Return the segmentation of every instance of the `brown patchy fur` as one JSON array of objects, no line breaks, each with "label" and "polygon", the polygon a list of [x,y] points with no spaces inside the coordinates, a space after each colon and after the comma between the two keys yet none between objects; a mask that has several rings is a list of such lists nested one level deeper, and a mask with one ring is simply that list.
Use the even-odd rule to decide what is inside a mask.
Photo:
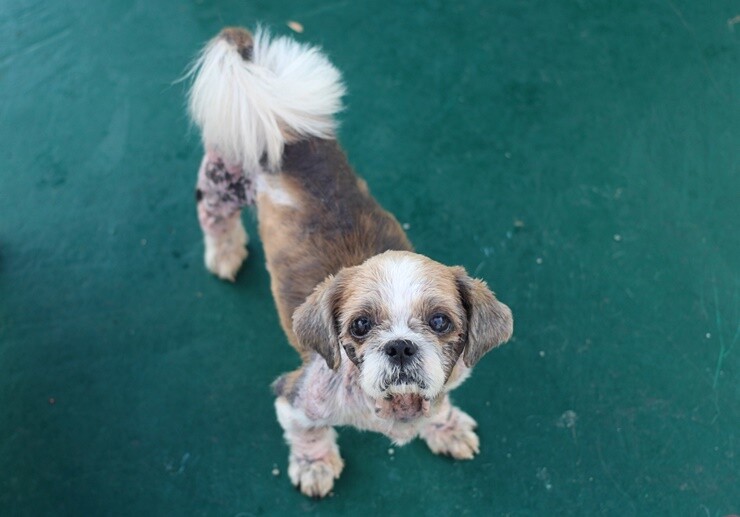
[{"label": "brown patchy fur", "polygon": [[313,138],[285,146],[280,176],[281,186],[295,201],[296,207],[276,204],[266,196],[260,196],[257,203],[260,235],[264,245],[267,267],[271,275],[271,286],[282,325],[290,342],[305,360],[307,351],[300,348],[292,327],[293,313],[327,276],[335,274],[343,268],[361,264],[368,258],[387,250],[412,250],[411,245],[397,220],[380,206],[370,194],[365,182],[357,177],[336,141]]},{"label": "brown patchy fur", "polygon": [[[261,194],[257,202],[261,236],[271,277],[271,287],[282,325],[291,344],[300,354],[305,367],[314,352],[318,352],[333,370],[339,368],[341,348],[359,369],[369,345],[375,348],[384,345],[370,340],[352,338],[348,326],[359,315],[366,314],[376,322],[389,321],[388,303],[376,289],[383,283],[385,251],[409,252],[412,248],[399,223],[372,198],[366,183],[355,174],[336,141],[313,139],[286,145],[282,172],[267,179],[288,201],[274,200],[270,194]],[[425,257],[417,256],[420,277],[424,279],[423,295],[416,299],[409,327],[426,341],[439,348],[445,380],[453,384],[459,376],[454,370],[461,353],[466,366],[471,367],[490,349],[508,339],[512,332],[512,322],[510,310],[498,301],[483,281],[470,278],[462,267],[448,267]],[[275,392],[291,400],[301,388],[304,367],[276,381]],[[452,320],[453,332],[437,336],[427,325],[434,313],[444,313]]]}]

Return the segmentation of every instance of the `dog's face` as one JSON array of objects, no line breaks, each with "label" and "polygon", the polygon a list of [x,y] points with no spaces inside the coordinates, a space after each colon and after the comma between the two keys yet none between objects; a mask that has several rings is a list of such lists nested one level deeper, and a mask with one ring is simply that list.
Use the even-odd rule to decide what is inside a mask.
[{"label": "dog's face", "polygon": [[413,418],[428,410],[430,402],[443,392],[452,371],[461,355],[466,366],[471,367],[491,348],[509,339],[513,329],[511,310],[496,299],[484,282],[470,278],[462,268],[445,266],[421,255],[408,252],[387,252],[371,258],[361,265],[341,270],[336,276],[326,279],[294,314],[293,329],[302,348],[318,352],[332,369],[337,369],[341,361],[340,348],[359,370],[359,384],[366,394],[376,400],[379,415],[404,419]]}]

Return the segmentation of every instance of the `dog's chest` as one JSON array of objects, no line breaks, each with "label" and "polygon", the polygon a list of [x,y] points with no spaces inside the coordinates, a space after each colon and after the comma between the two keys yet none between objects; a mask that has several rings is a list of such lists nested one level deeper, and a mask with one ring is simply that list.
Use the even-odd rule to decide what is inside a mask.
[{"label": "dog's chest", "polygon": [[384,434],[397,443],[402,444],[416,437],[425,420],[421,418],[410,421],[403,421],[381,418],[376,415],[375,402],[363,392],[358,383],[359,372],[348,361],[343,364],[338,372],[334,372],[326,367],[322,360],[311,363],[308,367],[303,381],[305,388],[298,404],[309,419],[322,422],[329,426],[344,425],[352,426],[362,430],[374,431]]}]

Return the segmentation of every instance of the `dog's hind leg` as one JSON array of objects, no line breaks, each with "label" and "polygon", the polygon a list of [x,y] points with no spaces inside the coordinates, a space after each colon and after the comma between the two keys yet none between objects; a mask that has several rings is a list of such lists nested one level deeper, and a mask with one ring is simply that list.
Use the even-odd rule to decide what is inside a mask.
[{"label": "dog's hind leg", "polygon": [[228,164],[214,151],[208,150],[203,158],[198,175],[196,198],[199,222],[204,235],[205,247],[205,262],[207,269],[222,279],[233,281],[242,263],[246,258],[248,237],[241,220],[241,210],[245,206],[254,204],[254,190],[251,178],[238,166]]}]

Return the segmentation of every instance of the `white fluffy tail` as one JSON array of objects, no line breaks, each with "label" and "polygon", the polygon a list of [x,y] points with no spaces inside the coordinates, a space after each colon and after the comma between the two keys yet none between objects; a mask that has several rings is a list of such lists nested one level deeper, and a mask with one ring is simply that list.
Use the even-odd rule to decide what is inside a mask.
[{"label": "white fluffy tail", "polygon": [[200,126],[205,147],[216,151],[228,162],[241,165],[246,170],[254,170],[262,164],[272,169],[279,168],[285,140],[313,136],[324,138],[333,138],[337,126],[333,115],[342,109],[341,98],[345,92],[340,73],[317,48],[301,44],[286,37],[271,39],[268,33],[258,30],[254,38],[246,30],[228,28],[208,43],[187,75],[196,75],[189,94],[189,108],[192,119]]}]

